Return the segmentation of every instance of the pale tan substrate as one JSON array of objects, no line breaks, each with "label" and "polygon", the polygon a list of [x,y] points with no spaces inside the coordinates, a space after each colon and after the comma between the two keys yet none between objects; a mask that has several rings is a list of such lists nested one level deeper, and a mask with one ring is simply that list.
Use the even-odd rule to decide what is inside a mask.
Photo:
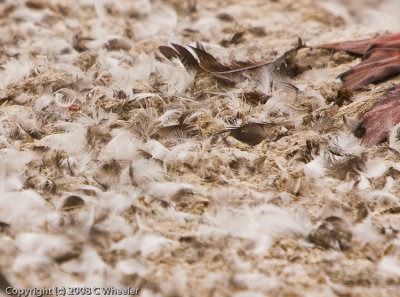
[{"label": "pale tan substrate", "polygon": [[[105,286],[141,288],[143,296],[400,296],[400,243],[397,237],[400,218],[389,210],[399,205],[399,154],[385,143],[373,148],[360,148],[351,132],[358,119],[396,79],[338,99],[341,84],[335,77],[358,62],[347,54],[315,49],[300,49],[294,63],[298,73],[289,80],[300,89],[298,95],[275,90],[266,104],[250,105],[243,101],[242,89],[253,89],[252,81],[231,88],[204,74],[195,75],[160,56],[158,46],[174,42],[188,45],[201,40],[210,52],[225,62],[231,59],[262,61],[274,59],[295,46],[298,37],[311,46],[338,40],[369,37],[387,32],[355,25],[358,20],[336,15],[313,1],[252,1],[198,1],[196,6],[189,1],[97,1],[97,11],[91,1],[35,1],[1,2],[1,62],[3,66],[1,83],[0,206],[0,250],[1,271],[15,287],[64,286]],[[321,249],[307,240],[313,225],[332,215],[342,217],[348,224],[353,235],[350,250]],[[250,121],[289,121],[292,126],[272,132],[276,140],[267,139],[257,146],[249,146],[229,136],[225,138],[214,134],[223,128]],[[202,132],[193,138],[167,137],[149,138],[159,127],[177,123],[182,111],[195,111],[198,115],[187,120]],[[342,166],[329,151],[336,144],[367,161],[363,169]],[[224,48],[218,45],[240,31],[246,32],[242,41]],[[68,211],[63,203],[71,195],[82,197],[84,203]],[[76,100],[71,108],[56,105],[55,98],[62,100]],[[354,142],[354,148],[344,145],[345,141]],[[58,139],[45,137],[53,134],[60,134]],[[333,104],[343,100],[344,106]]]}]

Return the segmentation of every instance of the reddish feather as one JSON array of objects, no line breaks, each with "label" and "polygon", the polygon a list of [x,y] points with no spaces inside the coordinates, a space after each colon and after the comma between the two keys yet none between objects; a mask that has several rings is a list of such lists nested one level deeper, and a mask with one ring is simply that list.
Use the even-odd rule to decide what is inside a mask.
[{"label": "reddish feather", "polygon": [[371,59],[372,63],[369,59],[365,60],[356,66],[349,70],[339,75],[339,78],[341,78],[346,88],[352,91],[358,90],[367,85],[372,83],[376,83],[381,82],[399,73],[400,73],[400,55],[396,55],[398,56],[390,57],[391,56],[379,60]]},{"label": "reddish feather", "polygon": [[354,41],[347,41],[327,44],[320,46],[323,48],[327,48],[337,50],[343,50],[354,54],[363,55],[363,62],[338,76],[343,80],[343,81],[346,88],[352,91],[358,90],[371,83],[377,83],[385,80],[399,73],[400,73],[400,33],[399,33],[377,38]]},{"label": "reddish feather", "polygon": [[320,47],[330,49],[347,51],[347,52],[360,55],[364,55],[371,46],[375,45],[380,45],[387,44],[382,47],[392,47],[394,46],[387,43],[393,42],[396,44],[400,45],[400,33],[395,34],[371,39],[366,39],[354,41],[348,41],[325,44]]},{"label": "reddish feather", "polygon": [[393,127],[400,122],[400,84],[398,84],[387,90],[382,96],[363,117],[356,129],[355,133],[361,136],[365,135],[361,143],[367,146],[373,146],[387,139]]},{"label": "reddish feather", "polygon": [[[343,81],[346,88],[350,90],[358,90],[371,83],[375,83],[383,81],[400,73],[400,33],[372,39],[367,39],[356,41],[349,41],[326,44],[321,47],[337,50],[343,50],[354,54],[363,55],[363,61],[359,64],[348,71],[344,72],[339,76]],[[365,114],[355,130],[356,135],[363,138],[362,143],[367,146],[375,145],[387,139],[393,127],[400,122],[400,83],[386,91],[375,105]]]},{"label": "reddish feather", "polygon": [[370,48],[364,56],[364,62],[372,62],[377,61],[391,57],[395,57],[400,55],[400,48]]}]

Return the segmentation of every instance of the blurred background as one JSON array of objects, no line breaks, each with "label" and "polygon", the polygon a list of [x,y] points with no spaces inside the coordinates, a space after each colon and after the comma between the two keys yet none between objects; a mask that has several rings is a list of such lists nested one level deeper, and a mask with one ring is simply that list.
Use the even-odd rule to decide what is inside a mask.
[{"label": "blurred background", "polygon": [[385,30],[393,32],[400,31],[400,0],[355,0],[357,1],[349,0],[316,0],[318,4],[336,16],[341,16],[348,26],[365,27],[366,30],[374,32]]}]

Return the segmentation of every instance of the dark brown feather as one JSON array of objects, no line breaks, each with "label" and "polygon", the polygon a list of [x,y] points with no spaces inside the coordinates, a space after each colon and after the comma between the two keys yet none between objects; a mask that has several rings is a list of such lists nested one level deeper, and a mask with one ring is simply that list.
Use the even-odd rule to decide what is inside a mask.
[{"label": "dark brown feather", "polygon": [[199,62],[197,60],[192,54],[189,50],[182,46],[177,44],[172,43],[173,46],[176,50],[177,51],[182,62],[186,67],[192,67],[196,68],[199,66]]},{"label": "dark brown feather", "polygon": [[80,197],[75,195],[71,195],[71,196],[66,197],[63,202],[62,207],[63,210],[71,210],[82,206],[85,204],[84,200]]},{"label": "dark brown feather", "polygon": [[180,58],[180,57],[177,51],[176,52],[173,48],[166,46],[159,46],[159,50],[163,56],[164,55],[167,59],[171,60],[173,58]]},{"label": "dark brown feather", "polygon": [[200,63],[200,67],[204,70],[208,72],[222,72],[231,70],[231,68],[221,63],[214,57],[210,54],[205,51],[195,47],[191,47],[191,48],[196,54],[199,59]]},{"label": "dark brown feather", "polygon": [[238,44],[244,41],[244,36],[246,32],[244,31],[240,31],[242,32],[236,32],[232,37],[230,41],[231,44]]},{"label": "dark brown feather", "polygon": [[280,124],[272,123],[249,123],[236,127],[229,127],[219,132],[220,133],[224,133],[228,132],[231,136],[240,141],[249,145],[256,145],[260,143],[270,135],[270,129],[275,127]]},{"label": "dark brown feather", "polygon": [[182,138],[187,138],[194,137],[201,134],[201,131],[194,126],[193,125],[185,124],[176,124],[174,125],[170,125],[158,128],[155,133],[151,135],[151,138],[158,139],[163,139],[171,137]]},{"label": "dark brown feather", "polygon": [[341,180],[345,180],[348,178],[358,178],[359,174],[359,172],[363,170],[365,166],[365,161],[363,157],[361,156],[345,156],[337,160],[333,161],[330,167],[330,171],[334,178]]},{"label": "dark brown feather", "polygon": [[[222,63],[216,58],[206,51],[203,45],[199,42],[196,43],[196,47],[190,47],[196,56],[184,46],[172,43],[173,48],[165,46],[160,46],[159,49],[162,54],[169,59],[177,57],[181,60],[185,67],[201,70],[215,77],[231,82],[236,83],[249,78],[248,72],[253,70],[260,69],[265,66],[269,68],[272,76],[279,77],[288,73],[287,69],[292,59],[296,54],[298,49],[304,47],[304,45],[299,38],[298,44],[295,48],[286,52],[280,57],[274,61],[265,61],[257,63],[250,61],[232,61],[230,65],[226,65]],[[292,85],[279,79],[281,83],[282,87],[297,91],[297,88]]]},{"label": "dark brown feather", "polygon": [[308,240],[318,246],[325,249],[332,249],[345,251],[351,247],[352,239],[352,234],[351,229],[349,225],[346,221],[339,217],[335,216],[330,216],[319,222],[312,230],[307,237]]}]

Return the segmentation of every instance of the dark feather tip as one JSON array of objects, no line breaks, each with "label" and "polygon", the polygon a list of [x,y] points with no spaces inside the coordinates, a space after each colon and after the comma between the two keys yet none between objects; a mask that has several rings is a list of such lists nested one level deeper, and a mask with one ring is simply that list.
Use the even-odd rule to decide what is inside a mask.
[{"label": "dark feather tip", "polygon": [[167,46],[159,46],[159,50],[162,55],[164,55],[167,59],[171,60],[173,58],[179,58],[179,53],[172,48]]}]

